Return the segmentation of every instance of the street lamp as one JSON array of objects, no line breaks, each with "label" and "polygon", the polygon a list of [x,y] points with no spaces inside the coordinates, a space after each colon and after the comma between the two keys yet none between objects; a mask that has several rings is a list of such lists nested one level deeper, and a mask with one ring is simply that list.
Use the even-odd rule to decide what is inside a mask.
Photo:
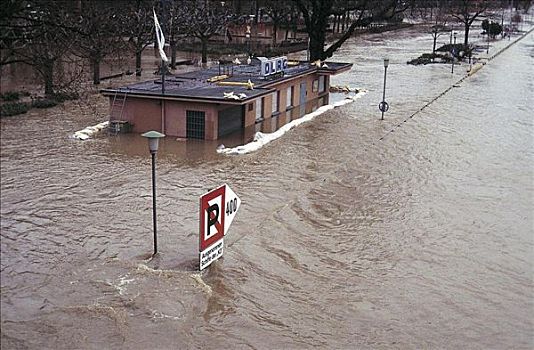
[{"label": "street lamp", "polygon": [[472,68],[472,52],[470,49],[469,54],[469,66],[470,64],[469,72],[471,72]]},{"label": "street lamp", "polygon": [[156,188],[155,165],[155,157],[158,150],[159,139],[166,136],[165,135],[156,131],[150,131],[140,135],[148,139],[148,144],[150,153],[152,157],[152,181],[153,203],[153,219],[154,241],[154,253],[153,255],[157,254],[157,235],[156,212]]},{"label": "street lamp", "polygon": [[455,73],[454,72],[454,64],[456,49],[456,37],[457,33],[455,31],[454,34],[454,44],[451,51],[452,51],[452,57],[451,74]]},{"label": "street lamp", "polygon": [[488,24],[486,32],[487,36],[487,49],[486,53],[487,55],[489,54],[490,38],[490,23],[488,19]]},{"label": "street lamp", "polygon": [[382,101],[379,105],[379,109],[382,113],[381,118],[381,120],[384,120],[384,112],[386,112],[390,108],[385,100],[386,80],[387,73],[387,69],[389,65],[389,58],[384,58],[383,62],[384,64],[384,76],[383,95]]},{"label": "street lamp", "polygon": [[452,51],[453,36],[454,31],[454,27],[451,28],[450,37],[450,47]]},{"label": "street lamp", "polygon": [[251,54],[250,45],[251,29],[249,25],[246,25],[246,30],[245,35],[246,39],[247,53],[249,57],[249,59]]}]

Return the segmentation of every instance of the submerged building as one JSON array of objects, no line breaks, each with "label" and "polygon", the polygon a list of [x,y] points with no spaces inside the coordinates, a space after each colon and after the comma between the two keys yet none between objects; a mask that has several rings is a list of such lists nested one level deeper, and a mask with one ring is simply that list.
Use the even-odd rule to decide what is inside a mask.
[{"label": "submerged building", "polygon": [[155,130],[174,137],[213,140],[236,131],[251,127],[270,118],[280,117],[286,120],[286,113],[298,117],[310,112],[321,106],[329,103],[330,76],[351,69],[352,63],[313,63],[301,61],[288,61],[285,56],[271,59],[260,57],[247,64],[226,64],[202,70],[166,77],[164,82],[160,79],[147,81],[113,89],[104,89],[100,92],[110,100],[110,126],[117,130],[128,130],[138,133]]}]

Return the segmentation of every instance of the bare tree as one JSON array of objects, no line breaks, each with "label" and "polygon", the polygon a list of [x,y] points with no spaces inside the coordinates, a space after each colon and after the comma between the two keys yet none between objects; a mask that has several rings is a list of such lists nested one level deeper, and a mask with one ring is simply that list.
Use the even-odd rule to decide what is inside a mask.
[{"label": "bare tree", "polygon": [[222,32],[229,20],[229,12],[218,2],[211,3],[205,0],[190,0],[184,3],[188,11],[187,31],[201,41],[202,59],[203,64],[207,64],[207,48],[208,40],[213,36]]},{"label": "bare tree", "polygon": [[100,66],[104,58],[118,51],[123,48],[125,43],[121,36],[121,28],[127,27],[124,22],[124,9],[112,1],[100,0],[102,1],[86,0],[81,3],[82,7],[77,25],[76,54],[83,58],[89,60],[92,71],[94,84],[100,84]]},{"label": "bare tree", "polygon": [[[319,59],[324,60],[332,56],[335,51],[349,38],[351,37],[357,27],[366,26],[373,22],[394,17],[397,14],[404,11],[408,6],[404,1],[394,0],[378,0],[374,1],[362,0],[294,0],[303,16],[309,38],[310,59],[315,60]],[[325,49],[326,34],[329,23],[330,16],[338,16],[342,15],[348,11],[353,12],[353,18],[350,25],[342,35],[331,45]]]},{"label": "bare tree", "polygon": [[300,17],[300,12],[293,1],[289,3],[288,12],[284,21],[283,24],[285,27],[285,40],[287,40],[289,36],[289,31],[292,30],[294,34],[295,33],[297,32],[298,26],[298,21]]},{"label": "bare tree", "polygon": [[282,1],[272,1],[267,3],[265,9],[267,14],[271,19],[273,27],[272,46],[276,46],[277,42],[277,37],[278,29],[286,18],[291,10],[288,4]]},{"label": "bare tree", "polygon": [[441,36],[449,32],[451,30],[447,27],[447,23],[449,19],[448,9],[444,1],[435,0],[435,5],[436,11],[432,10],[430,12],[432,15],[433,20],[432,21],[433,25],[431,26],[430,33],[433,39],[433,44],[432,53],[435,54],[436,49],[437,39]]},{"label": "bare tree", "polygon": [[56,84],[55,79],[59,61],[66,57],[72,45],[72,36],[71,17],[61,2],[52,2],[41,0],[33,0],[24,2],[23,7],[17,6],[13,0],[8,3],[9,13],[1,17],[2,35],[2,49],[5,49],[6,55],[2,57],[2,65],[17,63],[22,63],[32,66],[41,78],[43,83],[46,95],[53,95]]},{"label": "bare tree", "polygon": [[467,49],[469,41],[469,36],[470,28],[476,18],[478,18],[488,7],[490,2],[486,0],[453,0],[451,6],[452,12],[452,16],[464,25],[464,48]]},{"label": "bare tree", "polygon": [[172,69],[176,69],[176,60],[178,45],[179,41],[186,32],[186,28],[187,8],[184,7],[181,0],[174,0],[167,4],[165,11],[167,17],[165,22],[165,36],[168,40],[171,51],[170,66]]},{"label": "bare tree", "polygon": [[22,62],[22,59],[17,57],[16,53],[27,45],[28,41],[28,33],[31,29],[32,24],[28,20],[29,13],[28,8],[24,3],[16,0],[8,0],[2,4],[2,9],[0,12],[0,52],[1,54],[0,65],[6,65],[19,62]]},{"label": "bare tree", "polygon": [[128,8],[129,14],[126,20],[126,26],[128,38],[128,42],[135,53],[135,58],[136,76],[141,76],[142,53],[149,44],[153,42],[154,35],[152,15],[153,1],[149,0],[137,0],[134,2],[130,2]]}]

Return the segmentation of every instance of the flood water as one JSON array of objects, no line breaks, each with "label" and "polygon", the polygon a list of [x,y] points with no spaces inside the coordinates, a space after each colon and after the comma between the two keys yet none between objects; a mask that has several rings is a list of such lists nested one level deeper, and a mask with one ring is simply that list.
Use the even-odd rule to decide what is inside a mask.
[{"label": "flood water", "polygon": [[[334,78],[333,83],[368,88],[370,93],[355,102],[327,112],[302,125],[256,152],[240,156],[220,156],[214,151],[218,143],[164,139],[157,161],[159,257],[148,261],[152,248],[152,212],[150,160],[145,140],[138,135],[102,136],[83,142],[68,138],[73,132],[102,121],[107,102],[96,95],[94,109],[76,103],[1,120],[1,349],[204,349],[415,348],[528,349],[534,346],[533,302],[534,220],[534,33],[527,36],[414,117],[407,118],[465,75],[466,64],[456,68],[454,75],[446,65],[410,66],[405,63],[431,47],[431,36],[411,28],[400,32],[362,36],[346,43],[334,59],[355,63],[351,72]],[[242,205],[226,237],[224,258],[198,274],[198,218],[199,196],[225,182],[242,198]],[[382,56],[389,54],[387,99],[391,107],[382,122],[376,105],[381,100],[383,76]]]}]

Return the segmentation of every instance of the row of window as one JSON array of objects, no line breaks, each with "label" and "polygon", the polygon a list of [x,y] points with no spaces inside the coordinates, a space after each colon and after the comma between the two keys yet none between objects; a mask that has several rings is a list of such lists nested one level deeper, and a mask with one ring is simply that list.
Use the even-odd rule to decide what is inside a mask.
[{"label": "row of window", "polygon": [[[312,91],[321,93],[326,90],[326,82],[325,76],[319,76],[319,78],[313,81]],[[261,120],[264,116],[265,97],[257,100],[256,116],[256,120]],[[272,114],[279,112],[280,96],[280,91],[278,90],[272,94]],[[286,110],[293,106],[294,92],[294,86],[289,86],[286,91]],[[252,104],[249,105],[249,110],[252,110]]]},{"label": "row of window", "polygon": [[[260,120],[264,117],[264,113],[265,97],[257,100],[256,113],[256,120]],[[272,94],[272,114],[279,112],[280,95],[280,91],[278,90]],[[292,106],[293,97],[294,93],[294,88],[295,87],[291,86],[287,88],[286,94],[286,109]],[[250,111],[250,106],[249,109]]]}]

